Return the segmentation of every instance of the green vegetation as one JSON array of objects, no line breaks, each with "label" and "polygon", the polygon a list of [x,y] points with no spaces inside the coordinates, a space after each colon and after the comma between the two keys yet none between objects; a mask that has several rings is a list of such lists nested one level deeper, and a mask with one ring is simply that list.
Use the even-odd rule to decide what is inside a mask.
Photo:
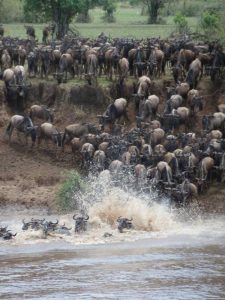
[{"label": "green vegetation", "polygon": [[76,209],[77,207],[77,199],[75,198],[80,192],[84,192],[85,188],[85,184],[80,175],[77,171],[70,171],[66,174],[66,178],[65,180],[62,184],[58,193],[57,198],[57,205],[60,210],[66,212],[66,211],[70,211],[72,209]]},{"label": "green vegetation", "polygon": [[186,18],[183,14],[179,12],[180,13],[177,13],[173,20],[176,26],[177,30],[180,34],[183,34],[188,33],[189,29],[188,26],[188,22]]},{"label": "green vegetation", "polygon": [[218,29],[219,23],[219,16],[212,12],[207,11],[205,12],[204,12],[201,19],[201,24],[200,22],[201,27],[206,35],[208,35],[215,34]]},{"label": "green vegetation", "polygon": [[[70,27],[77,30],[84,37],[94,38],[102,32],[111,37],[145,38],[158,37],[164,38],[169,36],[170,34],[178,31],[183,32],[177,28],[179,23],[182,29],[181,18],[178,19],[179,22],[175,24],[174,19],[175,16],[183,16],[188,28],[190,29],[190,32],[208,33],[213,28],[215,23],[211,18],[215,16],[219,18],[216,22],[217,34],[208,34],[212,39],[216,36],[223,39],[225,35],[224,25],[225,1],[219,0],[165,0],[158,10],[158,16],[157,20],[158,24],[148,24],[149,14],[146,5],[146,0],[68,0],[66,2],[78,2],[83,4],[78,8],[81,14],[77,15],[73,10],[74,17],[69,19],[71,20]],[[30,22],[32,21],[36,31],[36,36],[40,42],[42,39],[42,30],[46,23],[38,24],[38,22],[47,22],[51,20],[50,16],[43,18],[43,13],[35,13],[36,10],[30,10],[30,18],[28,13],[25,18],[23,14],[23,5],[28,1],[40,3],[40,0],[0,0],[3,3],[0,9],[0,15],[2,23],[12,23],[10,24],[5,24],[5,35],[16,36],[22,38],[26,38],[26,32],[23,23],[16,23],[23,21]],[[113,17],[114,23],[106,23],[106,9],[102,10],[107,4],[117,8],[113,12],[109,12]],[[41,2],[49,3],[50,0],[47,1],[41,0]],[[88,14],[87,21],[85,16]],[[82,22],[88,21],[87,24]]]},{"label": "green vegetation", "polygon": [[104,12],[105,10],[105,14],[103,18],[104,21],[111,23],[115,21],[114,14],[116,10],[116,2],[118,1],[114,0],[100,0],[99,2],[102,6]]},{"label": "green vegetation", "polygon": [[[175,26],[173,21],[173,17],[166,18],[166,24],[164,25],[159,24],[149,25],[146,23],[147,17],[145,16],[141,16],[141,8],[128,7],[130,8],[123,8],[119,9],[115,12],[115,16],[116,22],[108,24],[109,23],[104,23],[102,18],[104,14],[103,10],[99,8],[94,9],[89,12],[92,22],[93,23],[72,23],[71,28],[75,27],[83,37],[94,38],[102,32],[109,36],[114,37],[144,38],[151,37],[160,37],[164,38],[170,35],[175,30]],[[26,32],[23,24],[17,24],[5,24],[5,36],[11,36],[23,38],[26,38]],[[42,39],[42,29],[47,24],[32,24],[35,28],[37,38],[40,42]],[[197,23],[197,18],[187,18],[189,26],[191,30],[195,30]]]}]

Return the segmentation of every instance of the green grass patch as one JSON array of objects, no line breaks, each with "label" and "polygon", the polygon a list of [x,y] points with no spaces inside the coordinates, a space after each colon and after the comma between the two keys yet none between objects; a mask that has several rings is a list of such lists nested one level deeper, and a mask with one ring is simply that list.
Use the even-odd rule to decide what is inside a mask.
[{"label": "green grass patch", "polygon": [[83,193],[86,189],[84,181],[82,179],[80,174],[76,171],[72,170],[73,171],[68,171],[65,175],[65,180],[62,184],[57,195],[56,205],[60,211],[67,212],[74,209],[78,209],[78,197],[79,193]]},{"label": "green grass patch", "polygon": [[[102,18],[104,14],[103,10],[100,8],[96,8],[90,11],[91,23],[80,23],[72,22],[71,28],[76,28],[83,37],[95,38],[102,32],[111,37],[120,37],[140,39],[143,38],[159,37],[163,38],[168,37],[171,33],[175,31],[175,25],[173,21],[173,16],[165,17],[163,19],[163,24],[157,24],[153,25],[147,24],[148,15],[141,15],[141,7],[119,7],[115,14],[116,23],[105,23]],[[15,24],[5,24],[5,36],[10,36],[22,38],[27,38],[26,31],[24,27],[25,23],[21,23]],[[30,24],[34,26],[36,33],[36,37],[40,43],[42,39],[42,29],[47,24]],[[187,17],[188,26],[194,31],[199,19],[195,17]]]}]

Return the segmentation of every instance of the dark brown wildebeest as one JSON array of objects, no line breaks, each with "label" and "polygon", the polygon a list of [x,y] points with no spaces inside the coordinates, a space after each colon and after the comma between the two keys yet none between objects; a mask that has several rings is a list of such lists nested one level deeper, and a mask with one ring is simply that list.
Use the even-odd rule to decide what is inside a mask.
[{"label": "dark brown wildebeest", "polygon": [[196,88],[199,80],[201,79],[202,75],[202,65],[201,61],[197,58],[190,64],[186,79],[186,81],[189,85],[191,89]]}]

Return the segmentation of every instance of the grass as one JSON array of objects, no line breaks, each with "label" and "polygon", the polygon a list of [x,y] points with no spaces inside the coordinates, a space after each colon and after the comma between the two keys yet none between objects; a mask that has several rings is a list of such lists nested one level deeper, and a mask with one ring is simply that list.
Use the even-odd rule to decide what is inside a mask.
[{"label": "grass", "polygon": [[[147,23],[147,16],[142,16],[140,7],[122,7],[117,10],[115,14],[116,22],[114,23],[104,23],[102,19],[104,13],[101,8],[96,8],[90,11],[91,23],[77,23],[73,22],[70,27],[75,28],[80,32],[81,36],[85,37],[94,38],[102,32],[109,36],[114,37],[137,38],[139,39],[144,38],[159,37],[164,38],[168,36],[175,30],[175,26],[173,21],[173,17],[168,17],[163,20],[165,24],[149,25]],[[5,36],[11,36],[15,37],[26,38],[26,31],[24,27],[24,23],[19,23],[17,24],[5,24]],[[33,24],[34,28],[35,27],[37,39],[40,41],[42,40],[42,30],[45,24]],[[197,23],[197,18],[187,18],[189,26],[194,31]]]}]

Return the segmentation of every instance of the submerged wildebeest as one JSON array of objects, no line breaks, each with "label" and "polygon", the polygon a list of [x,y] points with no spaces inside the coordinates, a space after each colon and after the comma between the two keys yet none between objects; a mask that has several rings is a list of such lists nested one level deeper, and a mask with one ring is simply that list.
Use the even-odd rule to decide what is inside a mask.
[{"label": "submerged wildebeest", "polygon": [[73,218],[74,221],[75,219],[75,231],[76,233],[80,233],[82,231],[86,231],[87,229],[87,222],[89,218],[88,214],[86,217],[81,215],[74,215]]},{"label": "submerged wildebeest", "polygon": [[120,233],[123,233],[123,229],[132,229],[133,227],[132,220],[134,219],[122,218],[120,215],[120,218],[119,216],[117,220],[118,224],[118,229]]}]

